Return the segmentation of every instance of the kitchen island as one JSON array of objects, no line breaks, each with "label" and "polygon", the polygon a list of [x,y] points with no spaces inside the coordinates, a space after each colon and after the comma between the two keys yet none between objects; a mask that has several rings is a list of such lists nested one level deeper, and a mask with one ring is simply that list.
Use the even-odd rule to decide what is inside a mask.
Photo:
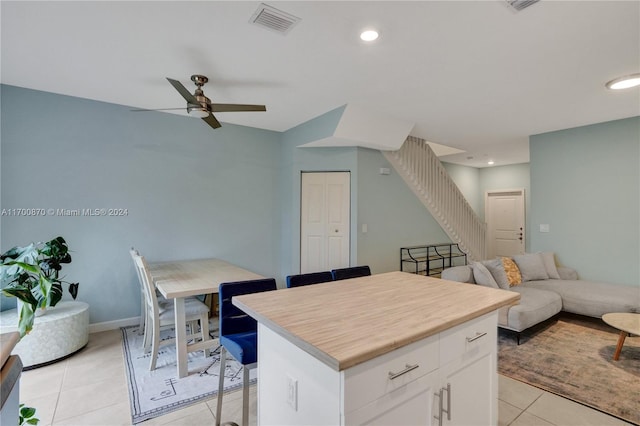
[{"label": "kitchen island", "polygon": [[518,302],[518,293],[399,272],[390,273],[263,293],[234,297],[233,303],[258,321],[258,425],[416,424],[497,424],[497,308]]}]

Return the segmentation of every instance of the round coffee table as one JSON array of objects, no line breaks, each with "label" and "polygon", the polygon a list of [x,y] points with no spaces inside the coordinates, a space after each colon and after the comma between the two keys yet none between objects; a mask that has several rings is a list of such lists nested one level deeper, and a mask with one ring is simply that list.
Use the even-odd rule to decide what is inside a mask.
[{"label": "round coffee table", "polygon": [[602,316],[602,318],[606,323],[620,331],[618,342],[613,358],[613,360],[618,360],[627,334],[640,335],[640,313],[608,313]]}]

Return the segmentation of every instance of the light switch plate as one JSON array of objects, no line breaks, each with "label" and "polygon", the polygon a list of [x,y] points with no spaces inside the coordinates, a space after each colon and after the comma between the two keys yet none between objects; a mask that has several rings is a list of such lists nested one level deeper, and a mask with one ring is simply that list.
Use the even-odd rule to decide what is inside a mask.
[{"label": "light switch plate", "polygon": [[546,233],[550,232],[550,228],[549,224],[540,224],[539,228],[541,233]]}]

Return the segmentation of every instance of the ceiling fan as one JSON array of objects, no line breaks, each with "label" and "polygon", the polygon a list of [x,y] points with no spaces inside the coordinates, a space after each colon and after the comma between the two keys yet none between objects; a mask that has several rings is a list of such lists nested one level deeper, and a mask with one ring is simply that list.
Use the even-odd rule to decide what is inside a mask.
[{"label": "ceiling fan", "polygon": [[[197,87],[192,95],[180,81],[166,77],[169,82],[180,94],[187,102],[187,113],[191,116],[201,118],[210,126],[215,129],[222,126],[212,113],[216,112],[230,112],[253,111],[266,111],[265,105],[235,104],[228,104],[212,103],[210,99],[204,95],[202,88],[208,81],[207,76],[195,74],[190,77]],[[170,108],[163,110],[178,109],[183,108]],[[150,110],[133,110],[136,111],[152,111]]]}]

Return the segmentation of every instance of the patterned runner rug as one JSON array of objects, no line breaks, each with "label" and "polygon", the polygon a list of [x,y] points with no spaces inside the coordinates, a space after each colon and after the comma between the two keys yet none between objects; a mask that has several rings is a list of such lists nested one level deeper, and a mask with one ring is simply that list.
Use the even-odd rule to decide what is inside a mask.
[{"label": "patterned runner rug", "polygon": [[[188,364],[189,376],[181,379],[177,379],[175,348],[173,344],[164,346],[160,349],[157,362],[157,368],[153,371],[149,371],[150,354],[144,354],[142,347],[142,336],[138,334],[138,326],[122,327],[124,360],[125,364],[125,372],[127,376],[132,417],[132,423],[136,424],[152,418],[160,416],[217,395],[219,371],[219,352],[205,358],[202,351],[189,353]],[[226,361],[224,390],[228,391],[241,387],[242,383],[241,365],[229,357]],[[174,329],[161,330],[161,340],[174,337]],[[255,382],[256,369],[252,369],[251,382]]]},{"label": "patterned runner rug", "polygon": [[627,337],[618,362],[612,359],[616,346],[619,332],[599,319],[562,313],[557,319],[546,322],[524,332],[521,339],[521,345],[517,347],[514,333],[499,329],[499,341],[498,372],[504,375],[567,398],[636,424],[640,424],[640,336]]}]

